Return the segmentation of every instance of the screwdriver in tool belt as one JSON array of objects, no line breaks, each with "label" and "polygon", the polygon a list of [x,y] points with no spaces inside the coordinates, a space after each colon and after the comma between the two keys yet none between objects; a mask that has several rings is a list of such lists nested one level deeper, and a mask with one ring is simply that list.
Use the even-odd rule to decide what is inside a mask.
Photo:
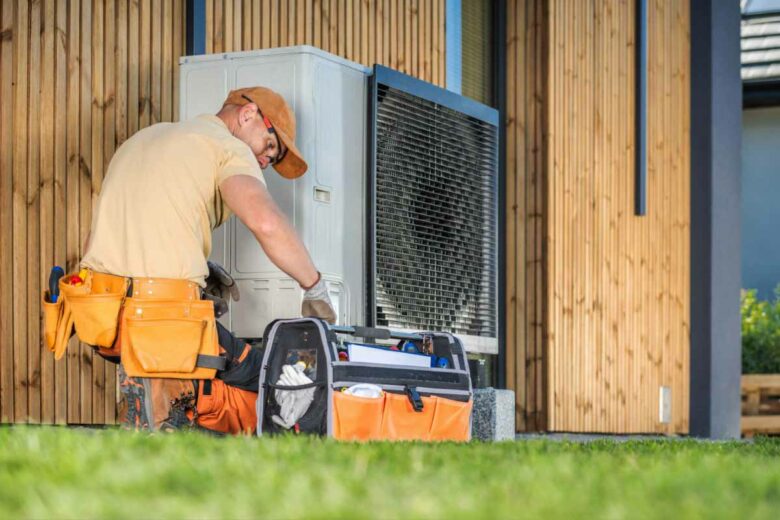
[{"label": "screwdriver in tool belt", "polygon": [[58,283],[60,279],[65,275],[64,270],[59,266],[54,266],[51,270],[49,280],[49,291],[50,299],[51,303],[56,303],[58,299],[59,293],[59,288]]}]

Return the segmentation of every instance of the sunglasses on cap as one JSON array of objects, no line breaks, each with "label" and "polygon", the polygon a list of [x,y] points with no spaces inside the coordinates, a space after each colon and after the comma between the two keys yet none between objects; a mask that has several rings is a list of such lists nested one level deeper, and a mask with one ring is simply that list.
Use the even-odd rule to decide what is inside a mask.
[{"label": "sunglasses on cap", "polygon": [[249,102],[253,104],[258,107],[258,112],[264,123],[269,133],[276,136],[279,149],[276,157],[272,158],[269,164],[272,166],[280,162],[286,154],[287,150],[286,146],[282,151],[282,143],[278,133],[275,130],[269,119],[263,114],[258,104],[246,95],[242,93],[242,97]]}]

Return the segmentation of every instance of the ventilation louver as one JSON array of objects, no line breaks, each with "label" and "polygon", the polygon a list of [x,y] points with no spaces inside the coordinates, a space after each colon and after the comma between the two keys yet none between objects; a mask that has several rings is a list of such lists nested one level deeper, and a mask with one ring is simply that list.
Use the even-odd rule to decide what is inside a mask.
[{"label": "ventilation louver", "polygon": [[402,329],[440,330],[472,336],[495,338],[497,334],[497,152],[498,144],[497,113],[491,108],[381,66],[375,66],[371,89],[372,155],[369,213],[371,231],[368,300],[368,316],[372,316],[376,325]]}]

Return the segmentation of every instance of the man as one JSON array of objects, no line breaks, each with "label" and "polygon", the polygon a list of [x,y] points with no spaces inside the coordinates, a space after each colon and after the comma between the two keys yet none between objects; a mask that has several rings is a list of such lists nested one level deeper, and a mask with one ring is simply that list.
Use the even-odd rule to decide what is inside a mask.
[{"label": "man", "polygon": [[[224,295],[233,283],[223,270],[206,262],[211,250],[211,232],[234,213],[250,229],[271,261],[305,289],[302,314],[335,322],[335,314],[325,285],[301,239],[267,192],[262,170],[270,166],[288,180],[304,175],[308,167],[295,144],[295,115],[281,96],[267,88],[255,87],[232,91],[217,115],[202,115],[187,122],[155,124],[134,134],[117,151],[110,164],[96,206],[87,250],[80,266],[96,272],[133,278],[132,296],[141,298],[172,280],[203,288],[217,286],[217,292]],[[258,376],[261,362],[260,352],[240,341],[218,324],[220,354],[227,359],[226,366],[218,371],[214,380],[199,380],[131,377],[120,364],[121,421],[130,426],[153,429],[164,427],[174,428],[195,420],[208,429],[233,433],[253,431]],[[114,357],[123,345],[115,345],[113,349],[100,349],[102,355]],[[120,318],[120,327],[127,324]]]}]

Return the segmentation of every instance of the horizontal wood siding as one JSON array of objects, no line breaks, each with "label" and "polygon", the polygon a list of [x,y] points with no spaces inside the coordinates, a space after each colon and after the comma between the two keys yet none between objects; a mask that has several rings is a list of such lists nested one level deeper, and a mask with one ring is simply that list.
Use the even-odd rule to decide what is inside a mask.
[{"label": "horizontal wood siding", "polygon": [[178,59],[185,51],[185,0],[3,0],[0,36],[0,221],[0,422],[99,424],[116,422],[116,370],[86,346],[72,340],[67,355],[57,364],[42,344],[40,299],[52,264],[76,270],[91,223],[92,209],[114,150],[137,130],[153,122],[177,119]]}]

